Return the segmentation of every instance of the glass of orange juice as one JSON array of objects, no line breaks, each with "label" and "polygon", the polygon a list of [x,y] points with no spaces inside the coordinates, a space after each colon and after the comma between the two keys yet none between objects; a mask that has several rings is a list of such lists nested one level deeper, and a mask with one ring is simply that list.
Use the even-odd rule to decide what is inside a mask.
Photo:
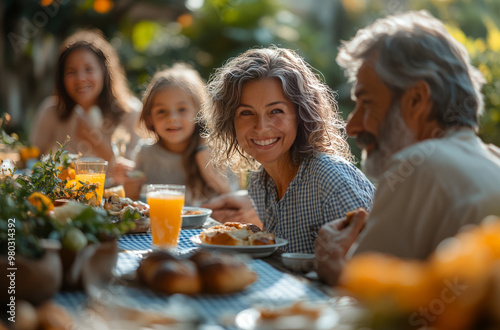
[{"label": "glass of orange juice", "polygon": [[[77,189],[81,186],[80,182],[88,183],[97,184],[96,195],[97,195],[96,202],[97,206],[101,204],[104,189],[106,173],[108,162],[99,158],[80,158],[74,162],[75,164],[75,178],[77,181]],[[93,192],[87,194],[86,197],[91,202],[94,196],[95,196]]]},{"label": "glass of orange juice", "polygon": [[185,185],[159,184],[153,184],[147,186],[147,203],[150,207],[150,218],[153,247],[163,249],[176,250],[182,222],[181,215],[185,199]]}]

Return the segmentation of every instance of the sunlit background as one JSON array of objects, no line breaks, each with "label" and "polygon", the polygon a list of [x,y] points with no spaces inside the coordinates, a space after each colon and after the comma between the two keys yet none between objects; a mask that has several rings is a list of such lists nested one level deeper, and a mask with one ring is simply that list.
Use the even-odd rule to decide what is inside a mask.
[{"label": "sunlit background", "polygon": [[292,0],[57,0],[3,0],[0,5],[1,31],[3,37],[0,43],[0,112],[8,112],[12,119],[8,130],[17,132],[21,139],[27,139],[38,104],[53,92],[55,65],[59,46],[63,39],[80,28],[99,28],[119,53],[132,89],[140,99],[148,80],[157,69],[178,61],[190,62],[207,80],[213,71],[229,58],[253,47],[275,44],[295,50],[317,69],[332,88],[337,91],[342,115],[346,118],[353,105],[349,98],[349,86],[334,60],[340,42],[353,36],[357,29],[365,26],[380,17],[412,9],[426,9],[445,22],[453,36],[467,47],[474,65],[482,71],[489,83],[483,88],[486,96],[486,112],[482,118],[481,135],[485,141],[500,144],[500,0],[312,0],[308,1]]}]

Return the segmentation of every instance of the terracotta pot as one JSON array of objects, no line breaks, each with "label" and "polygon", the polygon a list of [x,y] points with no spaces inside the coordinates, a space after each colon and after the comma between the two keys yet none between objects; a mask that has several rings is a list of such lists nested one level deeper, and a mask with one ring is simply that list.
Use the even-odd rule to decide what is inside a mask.
[{"label": "terracotta pot", "polygon": [[60,252],[63,268],[63,281],[62,290],[82,290],[86,289],[87,285],[97,282],[101,283],[108,283],[113,277],[112,272],[116,265],[118,254],[118,242],[115,240],[113,241],[92,244],[77,252],[62,250]]},{"label": "terracotta pot", "polygon": [[[2,304],[9,302],[12,295],[17,300],[25,300],[36,305],[41,303],[51,298],[60,288],[62,281],[62,267],[59,255],[60,245],[58,241],[43,240],[41,244],[44,249],[44,253],[42,257],[38,259],[25,258],[19,255],[15,255],[15,270],[8,270],[8,258],[5,254],[0,257],[0,267],[6,270],[7,275],[13,274],[13,276],[4,276],[0,277],[0,281],[1,291],[0,295]],[[8,290],[12,285],[15,292]]]}]

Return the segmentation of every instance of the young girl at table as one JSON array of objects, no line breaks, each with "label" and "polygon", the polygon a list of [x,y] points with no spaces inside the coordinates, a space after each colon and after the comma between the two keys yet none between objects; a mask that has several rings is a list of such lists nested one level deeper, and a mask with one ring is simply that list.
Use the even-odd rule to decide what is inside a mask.
[{"label": "young girl at table", "polygon": [[124,72],[120,65],[118,56],[113,48],[97,30],[81,30],[72,35],[65,40],[61,48],[57,62],[55,96],[47,98],[41,105],[30,137],[31,143],[39,148],[42,153],[46,153],[51,149],[58,149],[57,142],[64,143],[69,135],[70,139],[65,148],[70,153],[99,157],[109,161],[114,161],[114,154],[111,141],[112,136],[120,126],[122,132],[130,138],[125,155],[132,159],[139,137],[135,132],[135,126],[140,114],[142,105],[139,99],[133,96],[128,86]]},{"label": "young girl at table", "polygon": [[206,99],[206,86],[198,72],[186,64],[178,63],[172,67],[156,73],[146,90],[143,100],[143,109],[140,119],[141,125],[155,137],[156,143],[149,146],[143,146],[137,155],[135,169],[145,173],[145,179],[128,179],[125,184],[126,194],[132,198],[137,198],[142,184],[181,184],[186,185],[186,205],[196,205],[217,195],[231,191],[228,179],[217,171],[210,162],[211,152],[206,146],[201,135],[201,125],[196,120],[201,105]]},{"label": "young girl at table", "polygon": [[[248,193],[264,229],[290,241],[283,249],[290,252],[314,253],[315,244],[310,230],[318,229],[327,222],[345,217],[346,213],[361,207],[370,210],[374,188],[368,179],[350,162],[352,156],[344,135],[344,124],[337,111],[337,104],[329,87],[321,81],[310,66],[293,51],[275,47],[259,49],[252,49],[230,60],[215,73],[208,85],[210,100],[202,110],[203,117],[206,122],[209,136],[207,141],[214,151],[214,159],[219,164],[243,170],[253,170],[249,179]],[[215,204],[229,206],[229,202],[224,203],[219,200],[215,203],[204,205],[216,209]]]}]

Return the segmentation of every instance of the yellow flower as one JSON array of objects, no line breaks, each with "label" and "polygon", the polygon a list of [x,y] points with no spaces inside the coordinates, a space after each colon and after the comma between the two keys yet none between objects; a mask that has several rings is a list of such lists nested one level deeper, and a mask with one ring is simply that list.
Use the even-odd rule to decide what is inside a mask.
[{"label": "yellow flower", "polygon": [[31,204],[35,206],[38,210],[43,211],[43,210],[48,211],[52,211],[54,208],[54,206],[51,199],[49,198],[44,194],[40,192],[33,192],[28,199]]},{"label": "yellow flower", "polygon": [[58,178],[62,180],[66,180],[70,181],[71,180],[75,180],[76,177],[75,170],[71,168],[66,168],[68,169],[62,169],[60,175],[59,173]]}]

